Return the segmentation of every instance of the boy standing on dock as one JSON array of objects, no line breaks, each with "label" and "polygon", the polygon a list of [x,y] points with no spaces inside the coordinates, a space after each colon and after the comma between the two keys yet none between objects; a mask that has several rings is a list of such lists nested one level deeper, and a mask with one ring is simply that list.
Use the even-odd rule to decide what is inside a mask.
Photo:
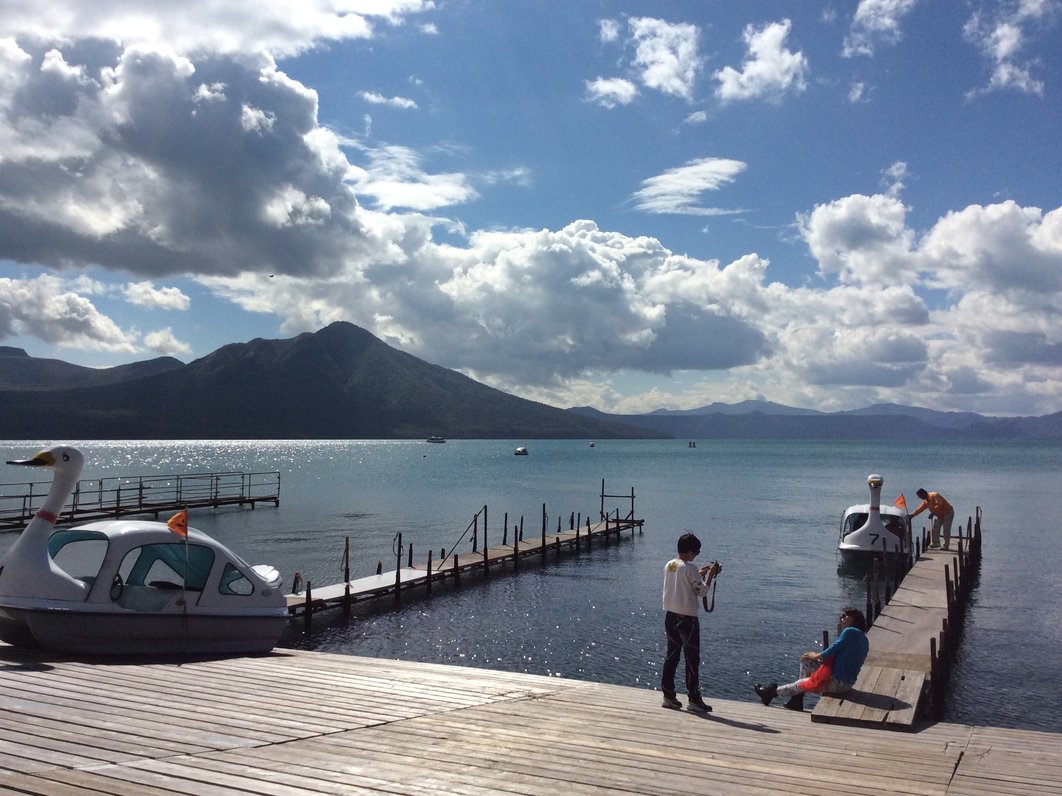
[{"label": "boy standing on dock", "polygon": [[704,715],[713,709],[703,701],[699,685],[700,635],[697,599],[706,595],[715,577],[722,570],[717,561],[698,568],[692,562],[701,550],[701,543],[694,534],[687,532],[678,538],[677,557],[669,561],[664,567],[663,598],[667,651],[662,673],[663,708],[681,709],[682,705],[676,697],[675,678],[680,654],[685,659],[685,679],[690,711]]}]

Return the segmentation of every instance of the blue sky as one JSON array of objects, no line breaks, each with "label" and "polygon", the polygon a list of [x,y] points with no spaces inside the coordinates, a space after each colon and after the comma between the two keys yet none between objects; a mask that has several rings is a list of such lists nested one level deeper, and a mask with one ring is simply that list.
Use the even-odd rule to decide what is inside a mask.
[{"label": "blue sky", "polygon": [[231,342],[294,336],[340,319],[356,323],[401,349],[515,394],[556,404],[630,413],[757,398],[831,411],[884,401],[1003,415],[1038,415],[1062,410],[1062,57],[1060,0],[776,2],[554,2],[455,0],[261,0],[253,3],[7,0],[0,9],[0,342],[42,356],[101,367],[170,354],[188,362]]}]

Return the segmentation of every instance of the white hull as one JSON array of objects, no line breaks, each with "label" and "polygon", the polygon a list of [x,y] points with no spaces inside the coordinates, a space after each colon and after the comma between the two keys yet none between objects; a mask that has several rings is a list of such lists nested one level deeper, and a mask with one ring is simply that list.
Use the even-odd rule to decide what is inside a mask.
[{"label": "white hull", "polygon": [[288,622],[287,613],[261,616],[188,615],[73,611],[58,609],[30,609],[0,605],[0,640],[19,646],[35,646],[58,652],[95,655],[247,654],[268,652],[274,647]]}]

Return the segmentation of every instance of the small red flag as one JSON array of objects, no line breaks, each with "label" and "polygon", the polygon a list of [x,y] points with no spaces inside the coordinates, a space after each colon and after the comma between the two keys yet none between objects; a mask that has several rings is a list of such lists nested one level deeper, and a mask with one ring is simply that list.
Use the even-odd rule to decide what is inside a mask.
[{"label": "small red flag", "polygon": [[182,537],[187,537],[187,510],[181,510],[167,521],[168,528],[174,533]]},{"label": "small red flag", "polygon": [[905,498],[903,494],[902,494],[895,500],[894,505],[907,511],[907,506]]}]

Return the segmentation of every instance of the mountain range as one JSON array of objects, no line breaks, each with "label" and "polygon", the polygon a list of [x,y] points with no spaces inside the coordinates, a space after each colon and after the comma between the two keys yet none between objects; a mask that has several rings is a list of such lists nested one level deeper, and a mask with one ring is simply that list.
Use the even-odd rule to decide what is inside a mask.
[{"label": "mountain range", "polygon": [[798,439],[1062,439],[1062,412],[1041,417],[997,418],[966,412],[944,412],[885,403],[853,411],[827,413],[764,401],[746,401],[736,404],[713,403],[692,410],[663,410],[637,415],[608,414],[589,407],[561,409],[513,396],[398,350],[353,324],[338,321],[316,332],[281,340],[260,339],[228,345],[187,365],[169,356],[111,368],[93,369],[56,360],[30,357],[22,349],[0,346],[0,438],[137,439],[374,439],[430,437],[517,439],[581,438]]}]

